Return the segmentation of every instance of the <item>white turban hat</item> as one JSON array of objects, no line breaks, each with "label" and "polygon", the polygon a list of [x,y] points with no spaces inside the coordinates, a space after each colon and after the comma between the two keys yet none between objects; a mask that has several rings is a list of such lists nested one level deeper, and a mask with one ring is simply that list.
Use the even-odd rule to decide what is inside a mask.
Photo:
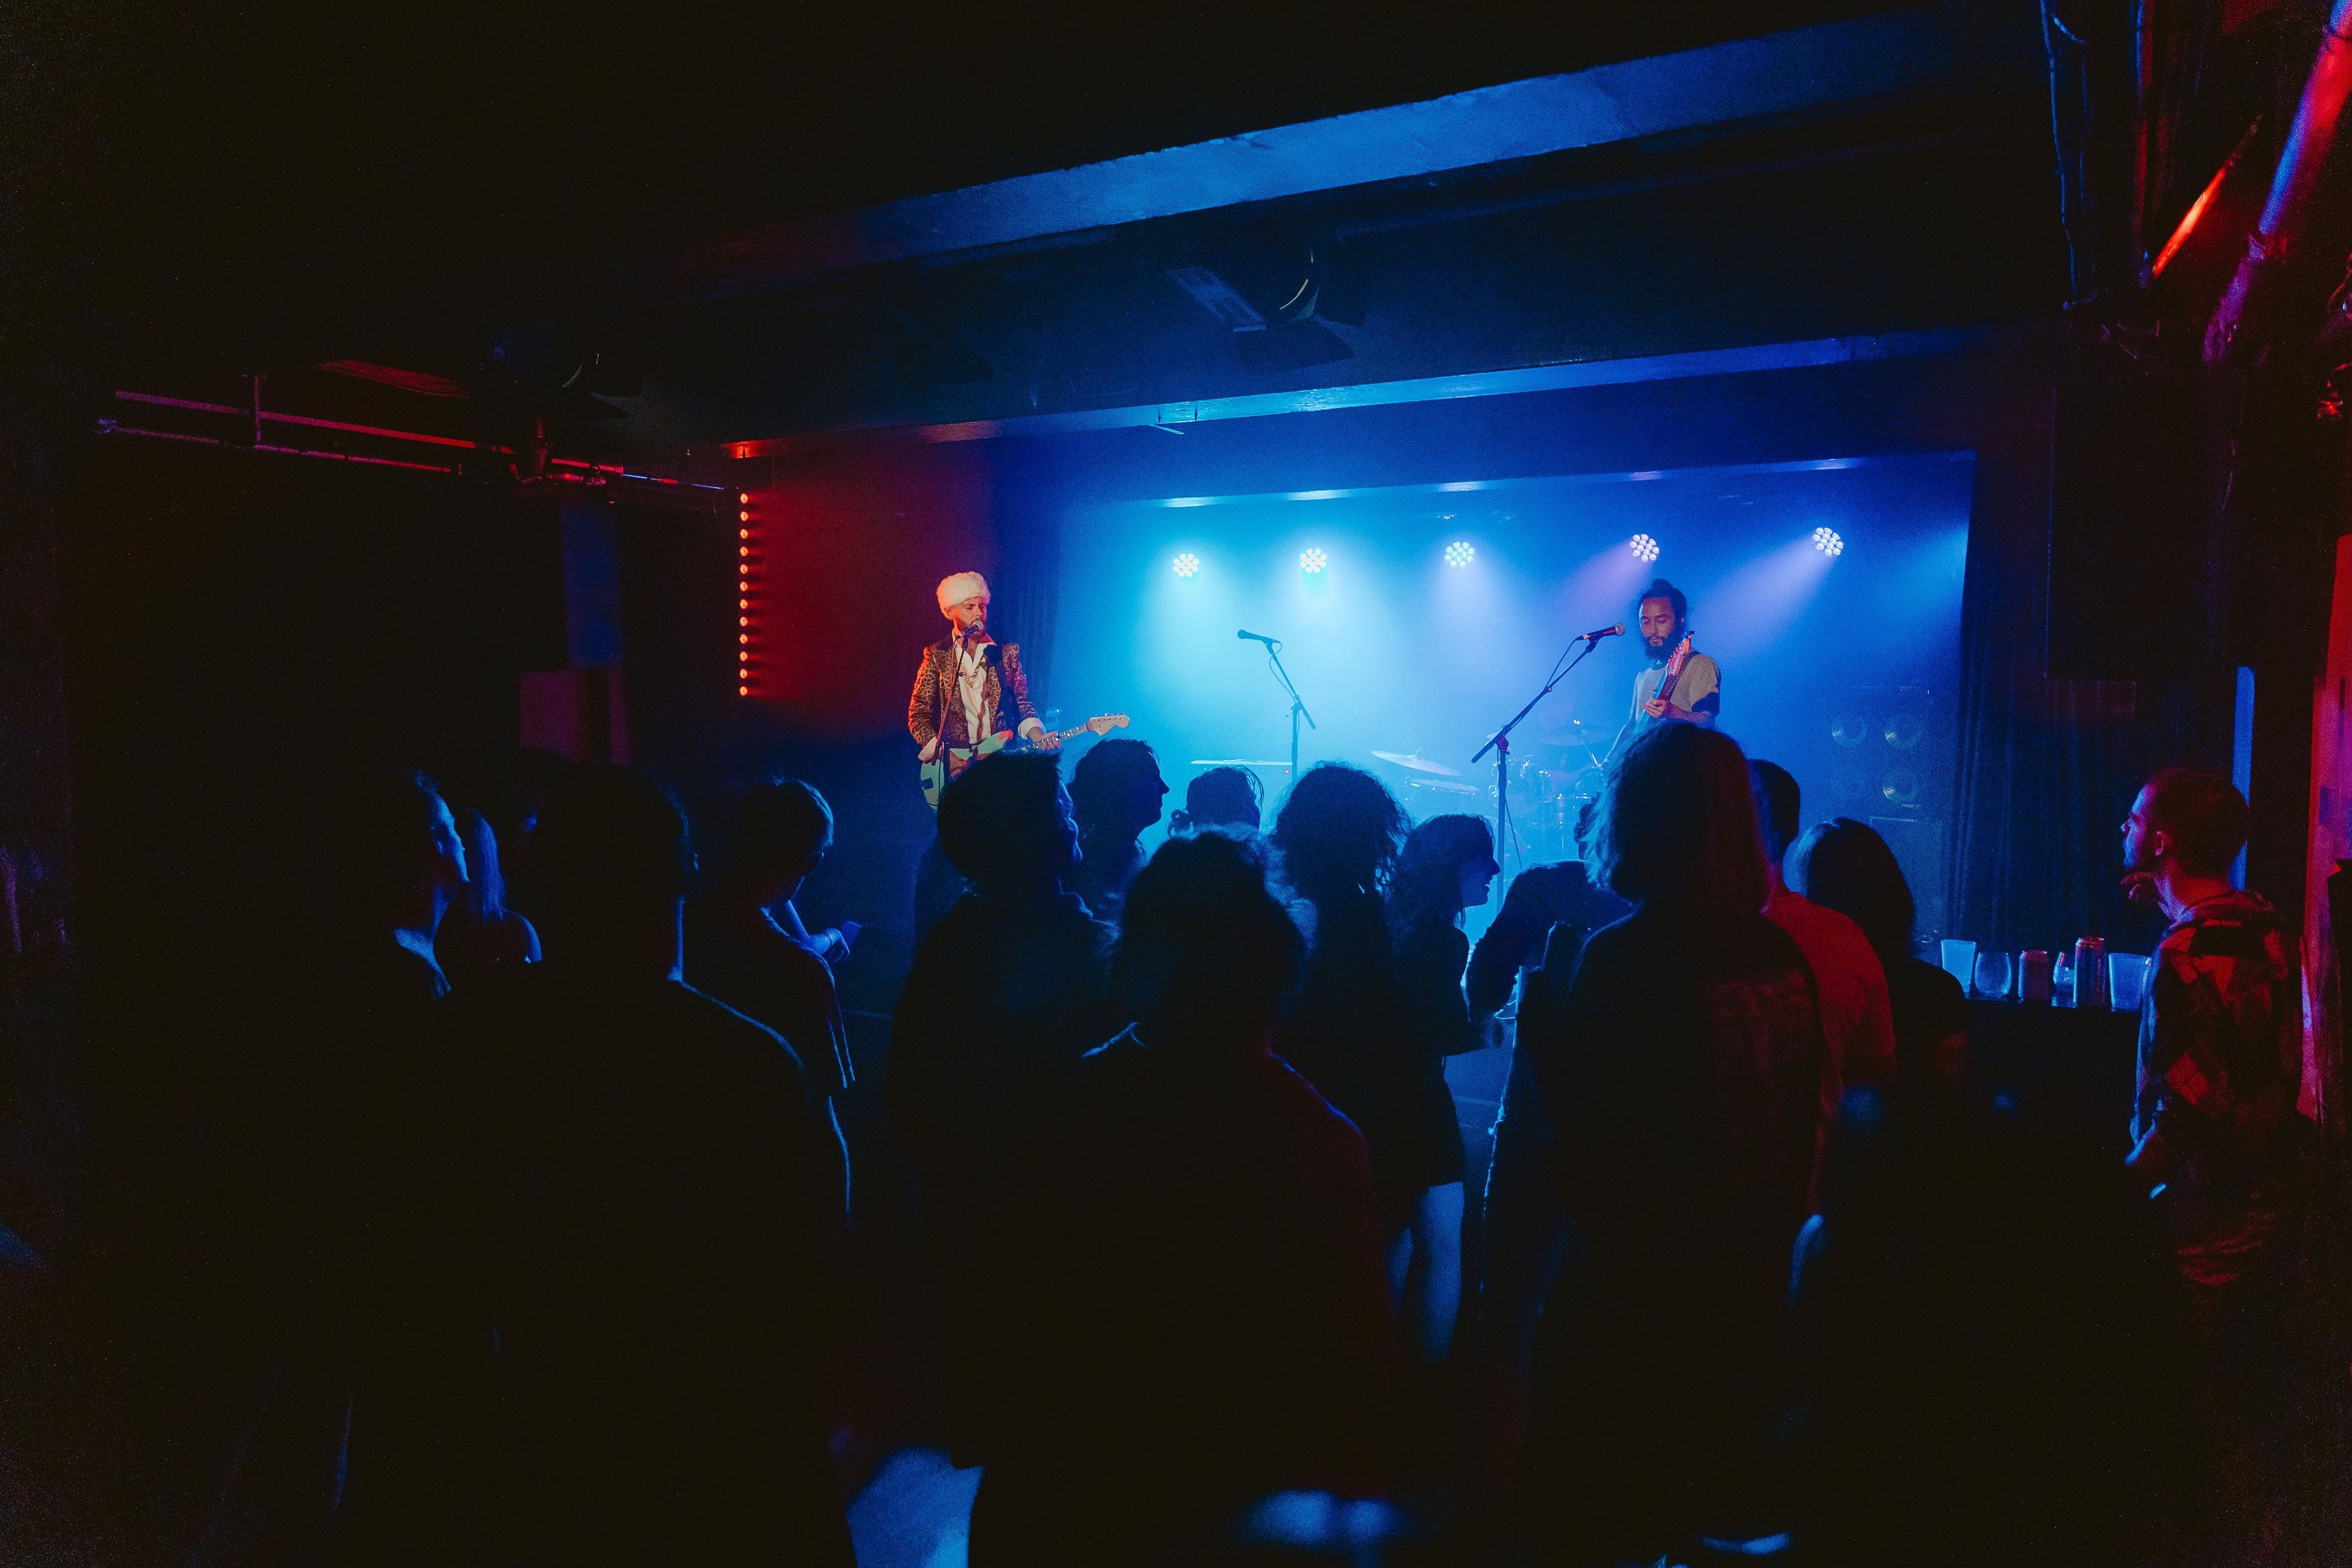
[{"label": "white turban hat", "polygon": [[944,612],[951,605],[976,595],[986,595],[989,592],[987,581],[977,572],[966,571],[954,574],[941,580],[937,588],[937,598],[940,608]]}]

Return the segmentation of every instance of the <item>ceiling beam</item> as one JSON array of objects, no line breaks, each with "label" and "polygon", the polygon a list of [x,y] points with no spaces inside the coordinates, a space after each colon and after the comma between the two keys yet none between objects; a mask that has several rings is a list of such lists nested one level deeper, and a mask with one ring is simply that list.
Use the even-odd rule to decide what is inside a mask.
[{"label": "ceiling beam", "polygon": [[1630,141],[1897,100],[2031,87],[2039,63],[2024,8],[1971,0],[1943,0],[1889,12],[1282,127],[903,200],[874,207],[774,223],[698,248],[638,279],[650,294],[675,300],[758,292],[869,266],[924,259],[1333,189],[1435,175]]},{"label": "ceiling beam", "polygon": [[1177,431],[1196,423],[1393,404],[1502,395],[1596,386],[1958,354],[1990,340],[1996,328],[1957,328],[1750,345],[1669,354],[1593,361],[1182,402],[1071,411],[1002,419],[898,426],[870,426],[727,444],[728,455],[740,459],[780,455],[844,434],[873,434],[940,443],[1151,426]]}]

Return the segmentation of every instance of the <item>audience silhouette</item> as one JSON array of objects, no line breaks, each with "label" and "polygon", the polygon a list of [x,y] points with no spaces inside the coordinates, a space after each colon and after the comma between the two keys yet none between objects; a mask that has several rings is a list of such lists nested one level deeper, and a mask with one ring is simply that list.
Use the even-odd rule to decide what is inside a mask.
[{"label": "audience silhouette", "polygon": [[[1444,1354],[1454,1310],[1442,1300],[1442,1274],[1448,1257],[1458,1261],[1463,1142],[1433,1042],[1415,1039],[1390,928],[1387,889],[1405,839],[1408,819],[1395,797],[1372,775],[1346,764],[1326,763],[1308,770],[1289,793],[1277,816],[1273,841],[1308,948],[1304,973],[1281,1026],[1279,1050],[1365,1135],[1388,1235],[1392,1284],[1403,1291],[1417,1246],[1432,1283],[1408,1324],[1409,1340],[1431,1360]],[[1450,1226],[1454,1240],[1439,1240]]]},{"label": "audience silhouette", "polygon": [[1065,885],[1078,858],[1078,833],[1052,755],[1000,753],[981,759],[943,791],[938,817],[940,848],[971,888],[921,940],[893,1021],[886,1095],[891,1128],[916,1173],[944,1349],[951,1457],[965,1466],[1000,1458],[1017,1443],[1029,1353],[1038,1316],[1037,1204],[1070,1173],[1053,1167],[1045,1149],[1063,1119],[1074,1063],[1117,1030],[1105,986],[1111,933]]},{"label": "audience silhouette", "polygon": [[1790,1390],[1783,1306],[1790,1247],[1809,1212],[1825,1054],[1814,983],[1797,944],[1762,913],[1769,889],[1744,755],[1727,735],[1687,724],[1664,724],[1643,732],[1612,764],[1597,833],[1597,857],[1612,888],[1635,904],[1634,913],[1587,940],[1559,1013],[1520,1034],[1554,1131],[1551,1168],[1580,1245],[1547,1303],[1536,1416],[1520,1496],[1549,1510],[1529,1528],[1564,1562],[1649,1560],[1707,1534],[1738,1538],[1780,1528],[1764,1473],[1771,1430]]},{"label": "audience silhouette", "polygon": [[1793,775],[1771,762],[1753,758],[1748,764],[1771,893],[1763,912],[1796,942],[1814,979],[1827,1051],[1822,1076],[1822,1100],[1818,1135],[1824,1152],[1844,1089],[1887,1079],[1895,1072],[1895,1050],[1891,1007],[1885,971],[1865,936],[1849,917],[1810,901],[1786,886],[1781,862],[1796,835],[1801,806],[1801,789]]},{"label": "audience silhouette", "polygon": [[692,858],[685,817],[665,789],[642,773],[609,766],[585,769],[546,806],[534,849],[545,890],[546,962],[489,976],[450,1001],[436,1073],[446,1091],[425,1123],[436,1152],[438,1274],[450,1281],[442,1310],[471,1341],[496,1350],[490,1396],[444,1506],[471,1500],[463,1522],[472,1550],[509,1561],[850,1563],[849,1539],[810,1384],[829,1285],[819,1270],[840,1216],[845,1178],[801,1061],[778,1036],[681,984],[681,915]]},{"label": "audience silhouette", "polygon": [[1396,954],[1408,1068],[1419,1080],[1433,1145],[1425,1172],[1432,1183],[1415,1202],[1404,1272],[1397,1281],[1414,1349],[1425,1363],[1442,1363],[1449,1356],[1461,1299],[1465,1163],[1457,1109],[1444,1077],[1444,1059],[1484,1046],[1484,1020],[1473,1018],[1463,984],[1471,946],[1460,925],[1465,910],[1488,901],[1498,868],[1490,828],[1480,817],[1446,814],[1414,827],[1402,848],[1391,893],[1391,933]]},{"label": "audience silhouette", "polygon": [[1168,790],[1150,746],[1139,740],[1118,737],[1098,741],[1077,761],[1067,785],[1080,837],[1081,856],[1069,885],[1097,919],[1116,923],[1127,889],[1141,864],[1139,835],[1160,820]]},{"label": "audience silhouette", "polygon": [[540,961],[543,953],[537,931],[528,919],[507,907],[505,884],[496,834],[481,813],[467,807],[457,810],[456,820],[465,856],[466,879],[434,937],[434,956],[453,987],[501,968]]},{"label": "audience silhouette", "polygon": [[[1064,784],[1053,755],[982,757],[940,799],[935,891],[957,895],[917,942],[897,998],[851,1015],[793,904],[835,842],[832,806],[808,784],[779,779],[744,795],[726,869],[697,900],[688,821],[664,785],[625,766],[544,766],[546,796],[491,803],[507,837],[418,772],[364,773],[327,811],[341,917],[309,934],[282,1067],[256,1081],[230,1202],[252,1254],[243,1339],[188,1388],[97,1418],[177,1456],[76,1479],[59,1331],[79,1280],[0,1229],[0,1500],[176,1484],[149,1508],[185,1563],[851,1563],[839,1401],[844,1331],[873,1304],[839,1269],[851,1189],[835,1108],[858,1111],[847,1023],[890,1013],[870,1184],[895,1314],[888,1375],[938,1388],[950,1462],[982,1468],[968,1537],[975,1568],[1273,1560],[1293,1553],[1551,1568],[1778,1558],[1835,1567],[2305,1561],[2318,1480],[2305,1299],[2313,1152],[2293,1101],[2302,1014],[2286,922],[2228,879],[2246,807],[2224,780],[2170,769],[2148,781],[2125,826],[2126,869],[2170,918],[2143,1019],[2131,1162],[2100,1151],[2068,1117],[1995,1101],[1961,1077],[1968,1014],[1956,982],[1912,955],[1913,898],[1884,838],[1847,818],[1799,833],[1796,781],[1713,729],[1660,723],[1615,756],[1571,861],[1524,870],[1474,949],[1463,928],[1500,872],[1486,820],[1443,815],[1416,826],[1370,773],[1323,763],[1296,781],[1264,837],[1254,774],[1204,772],[1148,863],[1139,850],[1167,791],[1148,744],[1104,741]],[[1465,1279],[1465,1147],[1445,1060],[1492,1043],[1515,1047]],[[509,857],[528,863],[530,920],[505,902]],[[71,1352],[94,1366],[114,1348],[93,1330]]]},{"label": "audience silhouette", "polygon": [[975,1562],[986,1548],[1024,1564],[1142,1563],[1265,1493],[1304,1489],[1369,1497],[1383,1489],[1396,1338],[1384,1275],[1381,1223],[1361,1135],[1272,1050],[1276,1018],[1305,951],[1252,846],[1213,833],[1165,845],[1132,884],[1111,976],[1120,1012],[1137,1022],[1076,1063],[1056,1164],[1084,1176],[1055,1189],[1044,1258],[1047,1338],[1057,1370],[1036,1382],[1040,1420],[1026,1456],[991,1469],[982,1489],[997,1506],[990,1525],[1025,1521],[1020,1541],[974,1536]]},{"label": "audience silhouette", "polygon": [[1863,932],[1879,959],[1888,985],[1897,1068],[1906,1081],[1958,1083],[1963,1073],[1968,1019],[1965,990],[1957,979],[1912,952],[1916,907],[1898,861],[1877,830],[1851,818],[1838,818],[1807,830],[1787,852],[1789,888],[1813,903],[1848,917]]},{"label": "audience silhouette", "polygon": [[714,889],[688,902],[684,928],[687,982],[782,1035],[830,1095],[854,1082],[847,1037],[832,968],[779,917],[833,846],[834,820],[830,805],[814,787],[794,779],[755,785],[740,805],[727,871]]},{"label": "audience silhouette", "polygon": [[1263,790],[1255,773],[1241,766],[1223,765],[1213,767],[1195,776],[1187,788],[1185,806],[1171,815],[1171,831],[1181,836],[1212,828],[1255,836],[1263,826]]}]

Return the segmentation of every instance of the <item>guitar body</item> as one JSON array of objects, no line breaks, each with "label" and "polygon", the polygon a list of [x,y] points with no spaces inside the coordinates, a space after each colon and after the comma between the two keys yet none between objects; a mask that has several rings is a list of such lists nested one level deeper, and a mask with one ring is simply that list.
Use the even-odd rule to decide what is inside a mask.
[{"label": "guitar body", "polygon": [[[936,812],[944,787],[982,757],[1005,751],[1023,752],[1036,749],[1013,731],[997,731],[971,747],[943,747],[933,760],[918,764],[925,804]],[[1101,715],[1072,729],[1051,733],[1051,740],[1066,741],[1087,733],[1101,734],[1129,724],[1128,714]]]}]

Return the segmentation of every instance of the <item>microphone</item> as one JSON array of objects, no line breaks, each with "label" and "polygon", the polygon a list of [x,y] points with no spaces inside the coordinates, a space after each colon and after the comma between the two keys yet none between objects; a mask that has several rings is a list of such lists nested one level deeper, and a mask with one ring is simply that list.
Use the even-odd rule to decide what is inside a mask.
[{"label": "microphone", "polygon": [[1605,637],[1623,635],[1626,627],[1622,624],[1582,634],[1580,639],[1590,644]]},{"label": "microphone", "polygon": [[1243,630],[1237,630],[1236,637],[1238,640],[1255,640],[1265,645],[1270,648],[1278,646],[1279,640],[1264,635]]}]

